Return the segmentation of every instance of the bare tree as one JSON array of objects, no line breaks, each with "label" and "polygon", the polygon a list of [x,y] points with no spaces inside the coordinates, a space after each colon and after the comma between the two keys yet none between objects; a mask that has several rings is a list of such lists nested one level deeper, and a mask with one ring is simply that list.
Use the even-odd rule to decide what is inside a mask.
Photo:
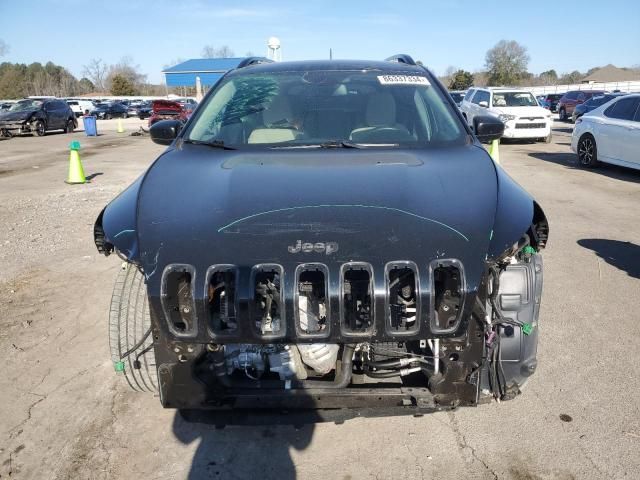
[{"label": "bare tree", "polygon": [[88,64],[84,66],[83,71],[83,75],[93,82],[96,91],[106,91],[106,80],[109,68],[101,59],[94,59],[96,58],[90,60]]},{"label": "bare tree", "polygon": [[216,48],[211,45],[204,45],[202,52],[202,58],[229,58],[234,56],[234,52],[229,46],[225,45],[221,46],[222,47]]},{"label": "bare tree", "polygon": [[0,57],[6,55],[9,51],[9,45],[1,39],[0,40]]},{"label": "bare tree", "polygon": [[[114,91],[114,79],[119,78],[125,79],[128,84],[131,85],[135,94],[140,91],[142,87],[146,82],[147,75],[140,73],[140,66],[134,62],[131,56],[124,56],[116,64],[109,66],[109,72],[106,79],[106,86],[110,91]],[[132,89],[122,89],[120,84],[116,89],[129,91]]]},{"label": "bare tree", "polygon": [[163,67],[163,70],[165,70],[181,63],[185,62],[185,59],[180,57],[177,58],[172,60],[167,64],[166,63]]},{"label": "bare tree", "polygon": [[450,82],[453,76],[458,69],[454,66],[449,65],[446,69],[443,75],[438,77],[438,78],[444,85],[448,85]]},{"label": "bare tree", "polygon": [[526,77],[529,58],[526,48],[515,41],[500,40],[494,47],[487,51],[485,59],[486,66],[489,76],[489,83],[496,86],[517,84],[522,79]]}]

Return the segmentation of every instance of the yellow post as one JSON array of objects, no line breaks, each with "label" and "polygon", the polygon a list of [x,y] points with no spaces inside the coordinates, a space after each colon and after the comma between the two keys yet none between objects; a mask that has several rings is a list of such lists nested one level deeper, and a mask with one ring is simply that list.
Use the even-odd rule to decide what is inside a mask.
[{"label": "yellow post", "polygon": [[83,184],[87,182],[82,165],[79,154],[80,144],[78,141],[72,141],[70,145],[69,167],[68,176],[66,183],[71,184]]},{"label": "yellow post", "polygon": [[500,164],[499,149],[499,140],[497,140],[499,139],[493,140],[490,146],[488,151],[493,160],[498,164]]},{"label": "yellow post", "polygon": [[124,133],[124,127],[123,129],[122,119],[119,118],[117,124],[117,133]]}]

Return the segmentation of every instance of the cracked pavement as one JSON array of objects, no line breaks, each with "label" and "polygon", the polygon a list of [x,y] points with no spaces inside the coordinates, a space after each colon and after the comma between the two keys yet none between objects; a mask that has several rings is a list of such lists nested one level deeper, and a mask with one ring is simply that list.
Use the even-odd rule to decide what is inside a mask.
[{"label": "cracked pavement", "polygon": [[[163,410],[155,396],[128,392],[125,380],[114,374],[108,351],[107,312],[119,259],[99,257],[92,243],[92,224],[103,205],[139,175],[162,149],[145,137],[120,136],[111,132],[91,140],[78,134],[17,138],[0,143],[0,350],[4,371],[0,381],[0,479],[253,478],[354,479],[634,479],[640,471],[640,379],[633,368],[640,343],[637,325],[640,294],[640,228],[637,211],[640,200],[640,173],[610,166],[594,171],[577,169],[569,149],[570,125],[557,123],[552,144],[511,143],[500,147],[504,168],[538,199],[548,216],[551,229],[548,249],[544,252],[545,282],[542,305],[538,371],[516,400],[420,417],[357,418],[340,425],[325,423],[302,426],[227,427],[221,430],[212,425],[186,422],[173,410]],[[80,139],[86,174],[101,173],[88,185],[65,186],[68,141]]]}]

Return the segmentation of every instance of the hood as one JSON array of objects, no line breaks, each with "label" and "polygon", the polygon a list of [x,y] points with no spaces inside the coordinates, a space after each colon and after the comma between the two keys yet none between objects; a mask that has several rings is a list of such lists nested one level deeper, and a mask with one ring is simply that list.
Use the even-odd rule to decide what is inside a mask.
[{"label": "hood", "polygon": [[155,113],[171,113],[175,112],[177,114],[182,111],[182,106],[177,102],[165,100],[157,100],[152,103],[152,111]]},{"label": "hood", "polygon": [[514,115],[520,118],[535,117],[545,117],[545,118],[549,116],[549,111],[539,106],[520,106],[518,107],[494,107],[492,110],[498,114],[503,114]]},{"label": "hood", "polygon": [[[483,273],[496,211],[497,187],[496,169],[486,151],[474,145],[417,152],[361,150],[297,152],[272,150],[255,152],[218,151],[195,145],[182,145],[179,150],[169,150],[152,166],[139,186],[135,227],[126,225],[107,233],[108,240],[118,235],[135,235],[140,261],[148,278],[150,291],[158,291],[160,272],[170,263],[190,264],[203,273],[213,264],[233,264],[245,269],[260,263],[279,263],[288,271],[300,263],[321,262],[333,269],[348,261],[367,262],[378,267],[397,260],[413,261],[425,271],[432,260],[452,257],[463,262],[470,288],[478,284]],[[297,251],[298,242],[331,244],[337,247],[319,253]],[[105,211],[105,223],[111,207]]]},{"label": "hood", "polygon": [[30,109],[32,110],[13,111],[9,111],[0,113],[0,121],[21,121],[26,120],[33,114],[39,110],[37,109]]}]

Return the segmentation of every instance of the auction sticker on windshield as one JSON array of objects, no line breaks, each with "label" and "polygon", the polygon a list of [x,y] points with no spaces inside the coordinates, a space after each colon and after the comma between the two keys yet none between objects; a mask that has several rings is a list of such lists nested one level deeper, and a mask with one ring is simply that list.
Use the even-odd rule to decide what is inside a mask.
[{"label": "auction sticker on windshield", "polygon": [[384,85],[396,85],[400,84],[409,85],[422,85],[429,86],[430,84],[427,78],[422,76],[404,75],[381,75],[377,77],[380,83]]}]

